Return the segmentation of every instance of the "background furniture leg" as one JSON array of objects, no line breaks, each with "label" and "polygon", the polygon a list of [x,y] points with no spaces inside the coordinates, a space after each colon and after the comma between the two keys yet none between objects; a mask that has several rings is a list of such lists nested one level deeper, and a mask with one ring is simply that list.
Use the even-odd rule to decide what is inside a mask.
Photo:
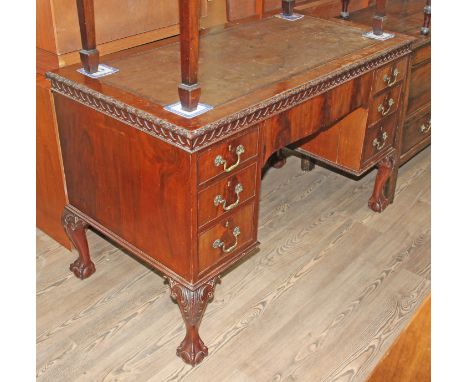
[{"label": "background furniture leg", "polygon": [[216,277],[203,284],[195,290],[191,290],[178,282],[168,277],[169,284],[171,289],[171,296],[177,303],[179,307],[186,326],[186,333],[185,337],[177,349],[176,354],[180,357],[187,363],[194,366],[202,361],[208,354],[208,349],[204,344],[199,335],[199,328],[204,312],[209,301],[213,298],[215,286],[220,277]]},{"label": "background furniture leg", "polygon": [[[378,172],[375,180],[373,193],[371,197],[368,202],[369,208],[376,212],[382,212],[388,205],[390,201],[386,194],[387,189],[386,188],[387,183],[391,176],[395,166],[393,154],[391,154],[380,161],[378,165]],[[397,180],[395,175],[393,183]],[[394,184],[393,186],[392,186],[394,191]]]},{"label": "background furniture leg", "polygon": [[294,12],[295,0],[282,0],[282,9],[283,15],[290,16],[292,16]]},{"label": "background furniture leg", "polygon": [[283,151],[281,149],[277,151],[276,152],[271,159],[271,163],[272,167],[277,168],[277,169],[281,168],[286,164],[287,158]]},{"label": "background furniture leg", "polygon": [[82,64],[86,72],[91,73],[95,73],[98,71],[99,61],[99,53],[96,47],[95,19],[94,16],[94,0],[76,0],[79,22],[82,46],[82,50],[80,50],[80,56]]},{"label": "background furniture leg", "polygon": [[430,30],[431,12],[431,0],[427,0],[426,2],[426,6],[424,8],[424,21],[423,26],[421,29],[421,34],[425,35],[429,34]]},{"label": "background furniture leg", "polygon": [[180,39],[181,69],[181,83],[178,88],[179,97],[183,111],[191,112],[197,109],[201,93],[201,88],[197,82],[198,74],[199,46],[199,24],[200,0],[179,0]]},{"label": "background furniture leg", "polygon": [[90,257],[88,243],[86,235],[86,230],[89,224],[65,207],[62,217],[62,222],[66,233],[72,243],[78,252],[79,256],[70,266],[70,270],[80,279],[84,279],[92,275],[95,271],[95,266]]},{"label": "background furniture leg", "polygon": [[382,35],[383,33],[383,24],[386,14],[386,0],[376,0],[376,12],[373,19],[373,33],[376,35]]},{"label": "background furniture leg", "polygon": [[315,163],[314,159],[308,157],[302,156],[301,159],[301,169],[304,171],[312,171],[315,167]]},{"label": "background furniture leg", "polygon": [[342,5],[341,18],[346,19],[350,18],[349,17],[349,13],[348,9],[349,3],[350,0],[341,0]]}]

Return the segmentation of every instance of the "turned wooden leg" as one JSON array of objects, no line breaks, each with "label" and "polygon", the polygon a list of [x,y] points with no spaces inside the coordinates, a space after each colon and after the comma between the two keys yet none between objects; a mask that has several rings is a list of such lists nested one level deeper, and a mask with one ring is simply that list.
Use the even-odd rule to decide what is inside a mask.
[{"label": "turned wooden leg", "polygon": [[[378,164],[378,172],[375,181],[373,193],[371,197],[368,202],[369,208],[376,212],[382,212],[393,200],[394,188],[394,184],[396,181],[396,172],[394,171],[395,163],[394,155],[392,154],[382,159]],[[393,173],[391,190],[389,186],[389,181]]]},{"label": "turned wooden leg", "polygon": [[312,171],[315,167],[315,163],[314,159],[307,157],[303,157],[305,156],[301,157],[301,169],[304,171]]},{"label": "turned wooden leg", "polygon": [[272,167],[276,168],[280,168],[284,166],[285,165],[287,160],[286,156],[282,150],[278,150],[273,156],[271,160],[271,163]]},{"label": "turned wooden leg", "polygon": [[213,298],[215,286],[220,277],[215,277],[199,287],[195,290],[191,290],[178,282],[168,278],[169,283],[171,290],[171,296],[177,303],[179,307],[186,326],[186,333],[185,337],[177,349],[176,354],[180,357],[187,363],[194,366],[202,361],[208,354],[208,349],[204,344],[199,335],[199,327],[206,307],[209,301]]},{"label": "turned wooden leg", "polygon": [[349,19],[349,13],[348,8],[349,4],[349,0],[341,0],[342,5],[341,18],[345,19]]},{"label": "turned wooden leg", "polygon": [[65,207],[62,217],[62,222],[66,233],[72,243],[78,252],[79,256],[70,266],[70,270],[80,279],[84,279],[92,275],[95,271],[95,266],[90,257],[88,243],[86,235],[86,230],[88,227],[88,223],[72,212]]},{"label": "turned wooden leg", "polygon": [[421,34],[425,35],[429,34],[430,30],[431,12],[431,0],[427,0],[426,2],[426,6],[424,8],[424,20],[423,25],[421,29]]}]

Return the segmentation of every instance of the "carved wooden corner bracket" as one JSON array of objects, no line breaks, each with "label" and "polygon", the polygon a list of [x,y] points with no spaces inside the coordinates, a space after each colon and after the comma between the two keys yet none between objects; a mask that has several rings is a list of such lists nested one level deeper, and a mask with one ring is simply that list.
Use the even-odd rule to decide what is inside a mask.
[{"label": "carved wooden corner bracket", "polygon": [[170,286],[171,292],[171,297],[178,305],[185,323],[186,329],[186,333],[185,337],[177,349],[176,354],[180,357],[187,363],[194,366],[202,361],[208,354],[208,349],[200,338],[198,330],[205,310],[208,303],[213,297],[216,284],[220,281],[219,276],[216,276],[194,290],[188,288],[179,282],[174,280],[170,277],[166,277]]}]

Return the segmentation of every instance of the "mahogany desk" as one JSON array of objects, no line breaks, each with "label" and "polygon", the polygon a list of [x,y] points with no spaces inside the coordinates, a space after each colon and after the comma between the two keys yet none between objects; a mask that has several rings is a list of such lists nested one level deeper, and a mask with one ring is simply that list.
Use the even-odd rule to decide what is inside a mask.
[{"label": "mahogany desk", "polygon": [[[98,79],[91,79],[77,72],[78,65],[60,69],[46,76],[52,81],[69,201],[63,215],[64,227],[80,255],[70,268],[81,279],[89,276],[96,270],[89,256],[85,230],[91,226],[167,276],[173,298],[177,301],[188,331],[176,353],[192,366],[201,361],[209,352],[197,333],[202,316],[221,273],[257,247],[257,226],[262,167],[271,155],[285,146],[306,140],[306,148],[319,157],[321,148],[328,144],[336,155],[325,158],[331,165],[358,175],[377,165],[379,170],[369,207],[380,212],[392,200],[397,173],[395,152],[398,147],[400,110],[412,38],[401,35],[386,41],[376,41],[362,37],[362,28],[306,16],[299,21],[291,22],[274,17],[208,34],[201,38],[199,80],[202,85],[201,102],[213,105],[214,109],[190,120],[162,108],[178,100],[177,89],[180,76],[178,43],[139,49],[105,57],[101,61],[120,70],[116,74]],[[313,145],[314,139],[323,140],[318,148]],[[400,76],[391,76],[397,66]]]}]

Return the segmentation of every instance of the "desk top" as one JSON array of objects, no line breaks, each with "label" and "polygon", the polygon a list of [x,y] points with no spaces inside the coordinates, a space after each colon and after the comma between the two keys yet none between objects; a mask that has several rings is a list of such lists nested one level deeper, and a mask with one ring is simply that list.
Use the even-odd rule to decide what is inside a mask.
[{"label": "desk top", "polygon": [[300,20],[292,22],[273,17],[248,24],[234,26],[202,36],[200,42],[199,81],[202,91],[201,102],[214,106],[213,110],[192,119],[186,119],[163,109],[164,106],[178,101],[177,87],[180,82],[180,55],[178,42],[156,47],[138,48],[133,55],[132,50],[102,57],[101,62],[118,68],[120,72],[98,79],[91,79],[77,72],[80,65],[69,66],[48,74],[54,91],[76,100],[190,152],[195,151],[225,136],[241,130],[338,85],[410,52],[411,37],[400,35],[385,41],[370,40],[361,36],[367,28],[334,20],[325,20],[307,16]]}]

